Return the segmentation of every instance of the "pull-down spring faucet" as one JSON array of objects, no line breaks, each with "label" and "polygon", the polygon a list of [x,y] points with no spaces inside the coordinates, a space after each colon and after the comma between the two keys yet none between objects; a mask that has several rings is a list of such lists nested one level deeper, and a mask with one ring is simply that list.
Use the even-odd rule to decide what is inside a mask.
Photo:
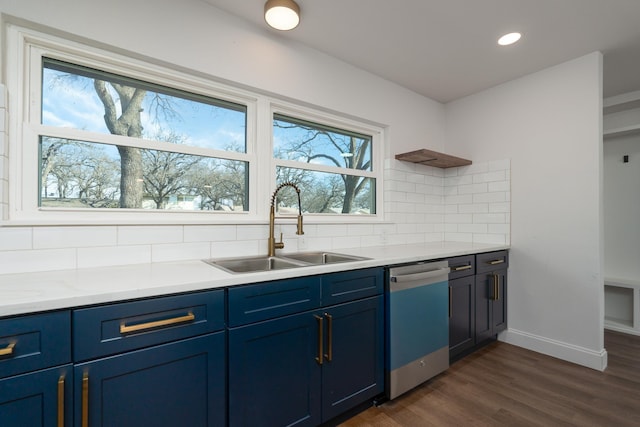
[{"label": "pull-down spring faucet", "polygon": [[293,182],[284,182],[276,188],[271,197],[269,224],[268,254],[269,257],[275,256],[275,250],[284,248],[284,243],[282,240],[282,232],[280,235],[280,242],[275,241],[274,233],[275,219],[278,218],[282,219],[288,217],[275,217],[275,202],[277,194],[283,187],[290,186],[296,190],[298,201],[298,208],[299,212],[297,218],[297,228],[296,235],[304,235],[303,226],[303,219],[301,205],[300,189]]}]

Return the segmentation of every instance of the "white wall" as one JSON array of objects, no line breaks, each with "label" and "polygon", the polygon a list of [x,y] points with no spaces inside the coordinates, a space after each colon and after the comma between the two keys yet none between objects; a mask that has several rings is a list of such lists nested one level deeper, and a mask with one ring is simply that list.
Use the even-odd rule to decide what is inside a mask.
[{"label": "white wall", "polygon": [[[631,136],[625,136],[606,139],[604,143],[604,217],[605,277],[628,280],[636,283],[640,283],[640,175],[640,134]],[[629,155],[629,163],[623,162],[623,155]]]},{"label": "white wall", "polygon": [[447,105],[446,120],[447,149],[462,152],[479,161],[495,158],[511,158],[511,246],[509,280],[509,330],[501,339],[526,347],[598,369],[606,368],[606,353],[603,342],[603,257],[601,200],[602,196],[602,58],[600,53],[594,53],[507,83]]}]

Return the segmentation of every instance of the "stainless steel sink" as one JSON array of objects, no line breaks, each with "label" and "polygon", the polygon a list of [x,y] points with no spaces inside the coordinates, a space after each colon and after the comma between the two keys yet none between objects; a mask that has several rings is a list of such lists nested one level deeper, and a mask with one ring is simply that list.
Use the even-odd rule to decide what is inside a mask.
[{"label": "stainless steel sink", "polygon": [[337,253],[327,252],[302,252],[279,255],[275,257],[263,256],[216,259],[208,259],[203,261],[213,266],[231,273],[246,273],[277,270],[309,266],[366,260],[367,258]]},{"label": "stainless steel sink", "polygon": [[278,270],[299,267],[309,265],[304,263],[293,260],[284,259],[277,257],[260,256],[258,257],[246,257],[222,259],[217,259],[203,260],[207,263],[211,265],[222,269],[232,273],[246,273],[263,271]]},{"label": "stainless steel sink", "polygon": [[304,252],[300,253],[284,254],[280,256],[287,259],[291,259],[304,262],[315,265],[324,264],[329,264],[355,261],[366,260],[367,258],[337,253],[327,252]]}]

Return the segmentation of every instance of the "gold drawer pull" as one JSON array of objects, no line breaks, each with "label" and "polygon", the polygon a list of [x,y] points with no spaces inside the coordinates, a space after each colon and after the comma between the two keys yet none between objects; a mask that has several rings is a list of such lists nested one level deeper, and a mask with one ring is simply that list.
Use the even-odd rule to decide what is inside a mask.
[{"label": "gold drawer pull", "polygon": [[472,268],[472,265],[464,265],[462,266],[455,267],[452,269],[455,273],[455,271],[462,271],[467,270]]},{"label": "gold drawer pull", "polygon": [[85,372],[83,375],[82,386],[82,391],[81,414],[81,427],[89,427],[89,378],[88,373]]},{"label": "gold drawer pull", "polygon": [[187,322],[192,321],[196,318],[193,313],[189,313],[183,316],[150,322],[127,326],[126,324],[120,324],[120,333],[123,334],[134,332],[143,331],[141,330],[151,329],[163,326],[167,326]]},{"label": "gold drawer pull", "polygon": [[503,259],[496,259],[498,260],[493,260],[488,262],[488,264],[493,265],[495,265],[500,264],[505,262],[505,260]]},{"label": "gold drawer pull", "polygon": [[315,359],[319,366],[323,364],[323,318],[317,315],[313,315],[317,321],[318,333],[318,354],[316,358]]},{"label": "gold drawer pull", "polygon": [[333,319],[332,315],[331,315],[327,313],[324,314],[327,319],[327,337],[328,343],[327,354],[326,352],[325,357],[329,363],[330,361],[331,363],[333,356],[333,331],[332,333],[333,328],[332,323],[333,323]]},{"label": "gold drawer pull", "polygon": [[57,421],[57,427],[64,427],[64,396],[65,376],[60,376],[58,383],[57,391],[58,397],[58,405],[57,412],[58,410]]},{"label": "gold drawer pull", "polygon": [[3,356],[12,355],[14,350],[15,344],[16,343],[10,343],[8,346],[2,349],[0,349],[0,356]]}]

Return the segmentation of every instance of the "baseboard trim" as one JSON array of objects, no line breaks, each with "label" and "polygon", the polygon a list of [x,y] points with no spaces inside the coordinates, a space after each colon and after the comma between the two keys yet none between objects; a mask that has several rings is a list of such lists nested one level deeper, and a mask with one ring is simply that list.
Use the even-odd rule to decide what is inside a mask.
[{"label": "baseboard trim", "polygon": [[593,369],[603,371],[607,368],[607,350],[595,351],[582,347],[517,330],[509,328],[497,337],[501,341],[531,350],[540,353]]}]

